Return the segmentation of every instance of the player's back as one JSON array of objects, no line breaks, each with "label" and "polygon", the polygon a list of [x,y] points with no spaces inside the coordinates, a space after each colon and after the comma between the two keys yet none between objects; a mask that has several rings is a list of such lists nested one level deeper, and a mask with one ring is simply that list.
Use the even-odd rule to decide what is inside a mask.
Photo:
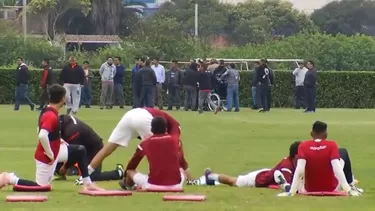
[{"label": "player's back", "polygon": [[299,147],[298,156],[301,158],[306,160],[305,175],[305,187],[306,191],[310,192],[321,191],[334,191],[337,187],[338,183],[333,171],[331,160],[340,158],[335,155],[339,152],[332,152],[335,148],[336,144],[332,141],[323,140],[319,141],[310,140],[301,143]]},{"label": "player's back", "polygon": [[140,144],[140,146],[148,160],[149,164],[149,183],[155,185],[164,185],[166,186],[179,184],[181,181],[179,147],[179,141],[173,138],[169,135],[154,135]]},{"label": "player's back", "polygon": [[167,122],[167,124],[168,134],[175,136],[173,135],[180,135],[180,126],[177,120],[175,120],[172,116],[165,112],[158,109],[150,108],[143,108],[146,110],[154,117],[163,117]]},{"label": "player's back", "polygon": [[256,179],[256,187],[266,187],[270,185],[276,185],[277,183],[275,182],[274,175],[275,171],[279,171],[283,174],[285,178],[287,183],[291,183],[292,178],[295,168],[292,161],[289,157],[287,157],[283,159],[275,166],[272,169],[260,172],[257,176]]}]

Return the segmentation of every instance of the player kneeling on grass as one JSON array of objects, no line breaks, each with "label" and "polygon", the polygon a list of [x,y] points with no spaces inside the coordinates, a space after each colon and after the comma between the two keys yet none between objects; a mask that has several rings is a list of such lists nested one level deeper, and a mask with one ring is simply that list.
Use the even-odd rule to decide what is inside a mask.
[{"label": "player kneeling on grass", "polygon": [[[96,170],[104,160],[108,156],[112,154],[119,146],[126,147],[128,146],[130,141],[138,136],[140,137],[142,141],[146,140],[148,138],[153,135],[151,128],[151,123],[154,117],[163,117],[166,122],[167,134],[178,139],[179,139],[180,135],[180,126],[177,120],[176,120],[171,116],[167,113],[157,109],[149,108],[135,108],[125,113],[125,114],[115,128],[110,136],[108,142],[96,155],[91,162],[88,168],[90,174]],[[190,172],[186,170],[187,177],[192,179]]]},{"label": "player kneeling on grass", "polygon": [[[86,148],[88,161],[90,162],[95,156],[103,147],[103,143],[102,139],[89,125],[77,118],[73,116],[64,114],[65,115],[60,115],[61,135],[63,139],[70,145],[81,145]],[[54,180],[66,180],[66,175],[69,169],[76,168],[76,163],[78,162],[77,157],[61,150],[58,157],[58,164],[56,168],[55,172],[58,176]],[[90,175],[91,181],[99,181],[120,180],[123,176],[124,171],[122,165],[118,164],[115,170],[103,172],[101,170],[101,165],[97,168],[95,172]],[[82,178],[76,180],[76,184],[82,184]],[[80,169],[76,169],[77,176]]]},{"label": "player kneeling on grass", "polygon": [[[150,137],[139,145],[137,150],[130,161],[126,169],[126,176],[123,181],[120,182],[120,186],[125,189],[133,189],[134,183],[138,188],[147,189],[151,187],[164,187],[182,189],[183,181],[183,172],[181,168],[181,163],[180,142],[178,137],[169,135],[166,130],[167,126],[165,119],[162,117],[155,117],[152,121],[151,126],[152,124],[151,130],[154,135]],[[144,156],[147,157],[149,164],[149,176],[140,173],[135,170]]]},{"label": "player kneeling on grass", "polygon": [[206,169],[205,173],[206,181],[206,185],[214,185],[215,181],[232,186],[241,187],[267,187],[271,185],[278,185],[285,191],[290,191],[290,185],[293,175],[297,152],[300,142],[294,142],[289,149],[289,156],[281,160],[274,168],[270,169],[263,169],[248,173],[248,174],[236,177],[228,176],[223,174],[219,174],[213,173],[210,169]]},{"label": "player kneeling on grass", "polygon": [[[65,96],[66,92],[65,88],[59,85],[52,85],[49,90],[49,105],[42,110],[39,117],[39,123],[38,127],[39,135],[39,142],[35,151],[36,173],[36,177],[35,182],[18,178],[14,173],[2,173],[0,176],[0,189],[6,185],[16,185],[33,187],[38,186],[45,186],[50,185],[57,162],[56,158],[59,153],[61,144],[60,129],[60,125],[58,113],[65,103]],[[91,181],[86,168],[86,171],[82,172],[84,179],[84,190],[104,190],[94,185]],[[81,157],[78,164],[83,168],[87,163],[86,157]],[[86,151],[78,149],[80,146],[73,146],[68,150],[76,150],[85,155]]]},{"label": "player kneeling on grass", "polygon": [[292,185],[290,191],[279,194],[278,196],[294,196],[298,191],[303,192],[333,192],[342,190],[353,196],[358,196],[362,194],[356,189],[351,187],[348,183],[343,170],[344,166],[341,162],[339,150],[335,142],[327,140],[327,124],[319,121],[318,121],[313,124],[311,135],[313,139],[301,143],[298,148],[298,159],[296,168],[293,179]]}]

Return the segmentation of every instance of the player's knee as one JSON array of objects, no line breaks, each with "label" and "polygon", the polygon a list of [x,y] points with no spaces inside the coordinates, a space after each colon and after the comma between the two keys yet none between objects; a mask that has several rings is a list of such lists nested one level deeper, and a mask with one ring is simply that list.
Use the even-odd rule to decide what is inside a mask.
[{"label": "player's knee", "polygon": [[134,176],[137,172],[134,170],[127,170],[126,172],[126,176],[131,178],[135,177]]}]

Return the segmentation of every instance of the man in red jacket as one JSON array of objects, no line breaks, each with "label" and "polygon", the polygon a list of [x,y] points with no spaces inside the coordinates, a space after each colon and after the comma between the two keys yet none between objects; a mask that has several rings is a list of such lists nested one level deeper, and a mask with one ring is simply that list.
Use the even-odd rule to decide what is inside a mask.
[{"label": "man in red jacket", "polygon": [[38,109],[36,110],[41,110],[47,105],[49,100],[48,93],[49,93],[48,90],[51,85],[52,85],[53,81],[53,71],[49,64],[49,60],[48,59],[44,59],[43,62],[43,71],[41,80],[40,89],[42,89],[42,92],[39,99],[40,101],[40,105]]}]

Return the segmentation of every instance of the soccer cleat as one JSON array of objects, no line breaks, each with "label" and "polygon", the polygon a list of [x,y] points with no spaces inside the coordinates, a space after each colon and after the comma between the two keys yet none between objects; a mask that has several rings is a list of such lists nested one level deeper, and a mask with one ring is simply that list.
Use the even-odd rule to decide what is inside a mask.
[{"label": "soccer cleat", "polygon": [[83,185],[83,178],[81,177],[75,180],[75,185],[79,186],[77,185]]},{"label": "soccer cleat", "polygon": [[205,174],[206,184],[210,186],[211,186],[215,185],[215,181],[208,178],[209,175],[213,173],[212,172],[211,169],[207,168],[206,170],[205,168],[204,176]]},{"label": "soccer cleat", "polygon": [[116,164],[116,169],[119,173],[120,178],[124,177],[125,173],[124,175],[124,168],[122,164]]},{"label": "soccer cleat", "polygon": [[127,190],[132,191],[137,189],[137,186],[135,185],[131,187],[132,186],[127,186],[124,181],[125,180],[120,180],[119,183],[120,187],[124,190]]},{"label": "soccer cleat", "polygon": [[291,187],[289,183],[286,182],[285,177],[281,174],[276,177],[276,182],[281,188],[284,192],[289,192]]},{"label": "soccer cleat", "polygon": [[56,173],[55,174],[52,179],[54,181],[63,181],[67,180],[66,176],[64,175],[60,175]]},{"label": "soccer cleat", "polygon": [[262,108],[257,111],[260,113],[262,113],[266,111]]},{"label": "soccer cleat", "polygon": [[360,192],[358,193],[363,194],[364,190],[355,186],[354,184],[350,184],[351,190],[353,191]]}]

